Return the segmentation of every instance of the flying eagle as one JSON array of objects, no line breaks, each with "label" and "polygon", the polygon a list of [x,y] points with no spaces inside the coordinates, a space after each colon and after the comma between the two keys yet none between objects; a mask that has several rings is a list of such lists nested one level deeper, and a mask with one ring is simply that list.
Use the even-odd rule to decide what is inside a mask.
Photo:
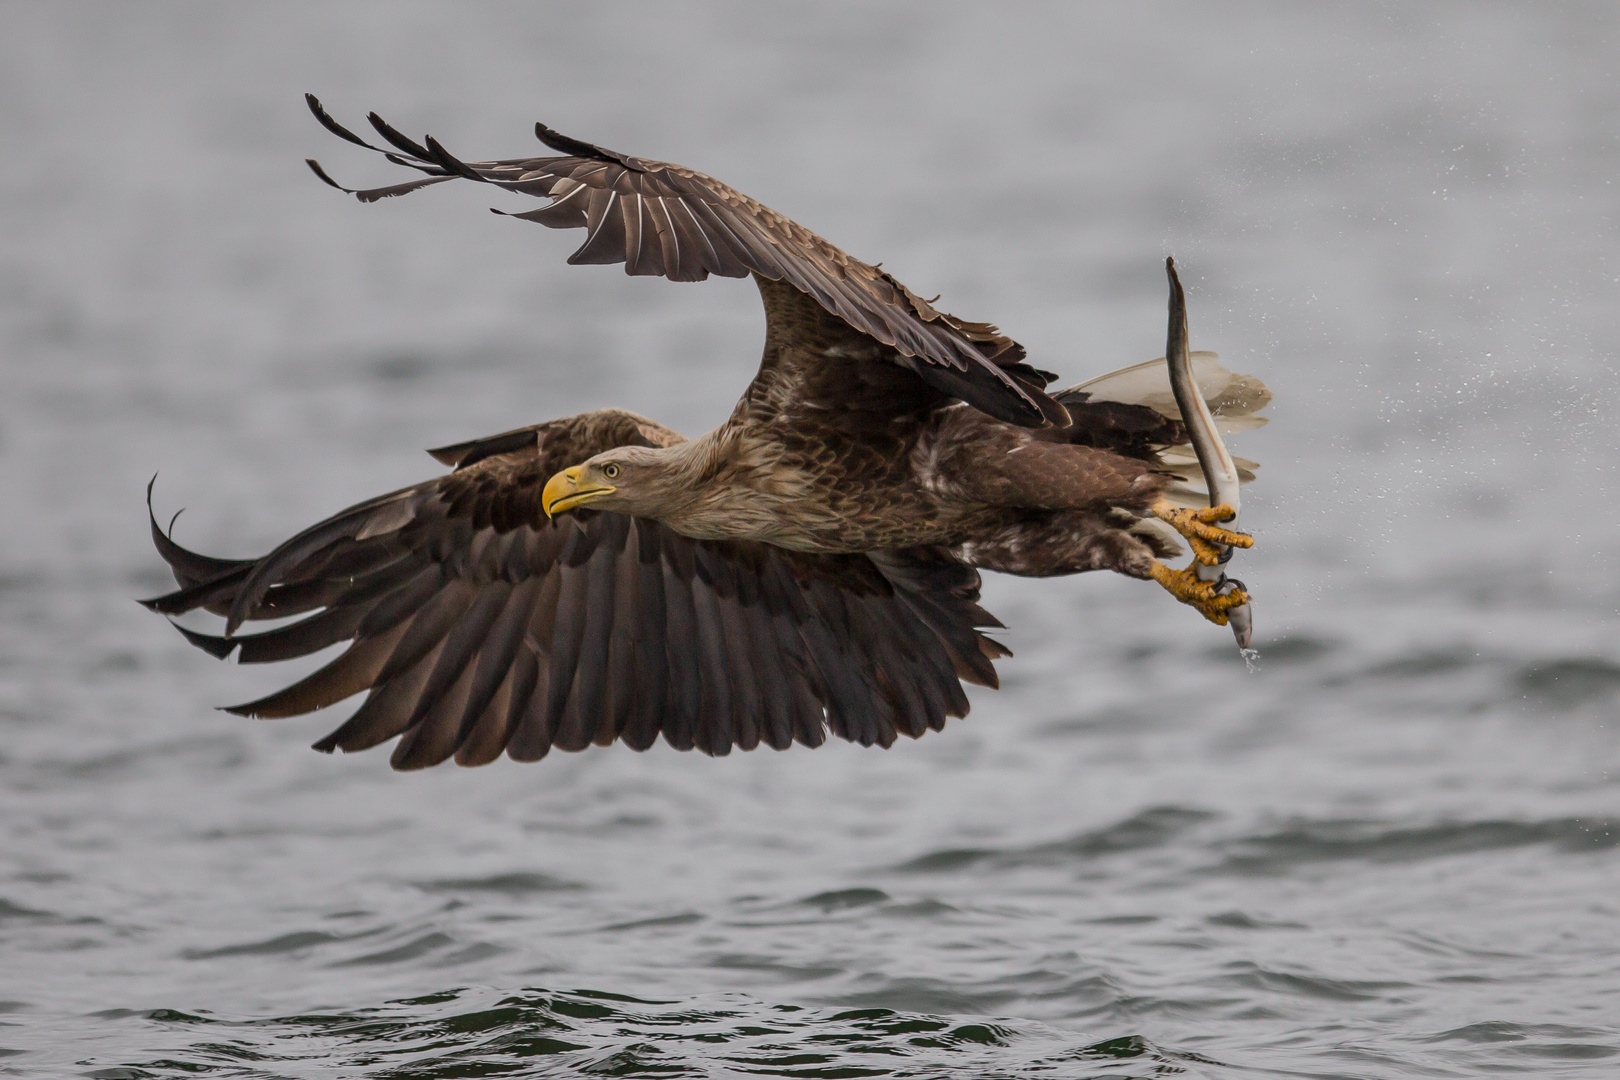
[{"label": "flying eagle", "polygon": [[[201,608],[225,619],[222,636],[179,629],[197,647],[247,664],[292,659],[347,640],[348,648],[316,672],[272,695],[227,710],[254,718],[301,715],[369,690],[357,712],[314,747],[356,752],[402,735],[391,760],[396,769],[540,757],[620,740],[639,750],[656,741],[720,756],[732,748],[818,746],[829,733],[870,746],[922,734],[969,710],[961,680],[996,687],[995,659],[1011,654],[980,631],[1002,625],[978,605],[981,568],[1037,578],[1103,569],[1157,582],[1218,624],[1247,594],[1198,579],[1197,569],[1251,538],[1219,527],[1231,509],[1177,506],[1173,496],[1201,479],[1184,450],[1189,433],[1147,364],[1049,395],[1054,375],[1026,364],[1024,349],[989,324],[959,320],[789,219],[700,172],[602,149],[536,125],[537,137],[558,156],[471,163],[368,117],[387,147],[375,146],[334,121],[311,95],[308,106],[331,133],[424,174],[404,184],[353,192],[363,203],[462,178],[551,201],[516,218],[587,232],[570,263],[625,264],[626,273],[687,281],[752,275],[765,302],[766,336],[762,365],[725,424],[694,439],[627,411],[607,408],[430,451],[453,472],[352,506],[253,560],[214,559],[183,549],[151,519],[153,540],[181,587],[145,604],[170,617]],[[1226,423],[1251,427],[1270,394],[1255,380],[1228,372],[1203,353],[1199,387]],[[1176,571],[1158,560],[1179,550],[1163,522],[1191,541],[1195,563]],[[261,633],[238,634],[245,621],[304,617]]]}]

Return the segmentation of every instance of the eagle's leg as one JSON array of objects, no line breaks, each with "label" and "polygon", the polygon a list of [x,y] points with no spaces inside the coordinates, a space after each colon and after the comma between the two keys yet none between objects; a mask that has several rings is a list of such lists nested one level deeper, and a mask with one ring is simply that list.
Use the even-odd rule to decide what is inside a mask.
[{"label": "eagle's leg", "polygon": [[1194,607],[1207,619],[1217,625],[1228,625],[1227,611],[1250,602],[1250,597],[1241,585],[1224,593],[1217,592],[1226,579],[1203,581],[1196,574],[1196,563],[1178,570],[1155,560],[1148,574],[1180,601]]},{"label": "eagle's leg", "polygon": [[1136,534],[1123,527],[1121,517],[1089,511],[1032,512],[1027,518],[982,532],[956,549],[959,558],[977,568],[1027,577],[1053,577],[1098,570],[1109,570],[1140,579],[1151,579],[1159,558],[1177,554],[1180,549],[1166,538],[1150,533]]},{"label": "eagle's leg", "polygon": [[1216,523],[1233,519],[1237,515],[1232,507],[1224,504],[1199,510],[1177,507],[1162,498],[1152,506],[1152,512],[1158,518],[1168,523],[1187,539],[1197,561],[1209,566],[1219,565],[1223,560],[1221,547],[1251,548],[1254,542],[1252,536],[1219,527]]}]

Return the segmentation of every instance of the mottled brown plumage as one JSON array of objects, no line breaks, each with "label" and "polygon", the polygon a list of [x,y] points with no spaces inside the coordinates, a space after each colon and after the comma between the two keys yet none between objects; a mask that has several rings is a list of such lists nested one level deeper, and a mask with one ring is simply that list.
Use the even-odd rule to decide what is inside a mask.
[{"label": "mottled brown plumage", "polygon": [[[1068,427],[1033,430],[1001,422],[954,400],[893,361],[893,350],[858,332],[788,283],[759,280],[767,314],[767,337],[761,369],[725,424],[698,439],[657,450],[613,450],[585,463],[586,476],[617,466],[614,490],[589,499],[591,506],[656,518],[688,536],[717,539],[745,537],[804,552],[847,553],[930,545],[962,550],[993,541],[1004,554],[988,568],[1029,575],[1062,574],[1099,565],[1086,546],[1074,549],[1071,522],[1077,514],[1144,513],[1167,482],[1150,458],[1072,444]],[[1135,571],[1144,577],[1154,549],[1148,542],[1127,538],[1112,543],[1112,554],[1139,557]],[[1044,535],[1055,527],[1065,534],[1059,543]]]},{"label": "mottled brown plumage", "polygon": [[[999,624],[978,606],[978,567],[1037,577],[1106,568],[1142,578],[1175,546],[1144,527],[1169,480],[1156,450],[1185,440],[1180,423],[1142,405],[1044,391],[1053,376],[1025,364],[1023,349],[989,325],[956,319],[790,220],[699,172],[607,151],[537,126],[541,141],[566,156],[463,163],[430,137],[420,145],[371,115],[391,151],[369,145],[309,101],[328,130],[427,175],[404,184],[354,192],[365,202],[461,177],[553,201],[518,218],[588,233],[570,262],[626,264],[626,272],[687,280],[752,274],[764,299],[767,338],[759,371],[724,425],[694,440],[622,410],[601,410],[432,451],[453,473],[349,508],[256,560],[216,560],[191,553],[151,526],[181,589],[147,604],[170,615],[202,608],[225,618],[224,636],[181,631],[212,654],[265,663],[351,641],[337,660],[285,690],[232,711],[264,717],[298,715],[369,690],[361,709],[316,747],[358,750],[401,735],[395,767],[483,763],[504,752],[521,761],[619,739],[643,749],[660,734],[673,746],[723,754],[733,746],[819,744],[826,731],[870,745],[937,728],[968,709],[958,678],[995,686],[993,660],[1006,652],[978,629]],[[306,616],[264,634],[236,635],[245,620]]]},{"label": "mottled brown plumage", "polygon": [[[259,560],[217,560],[187,552],[152,522],[152,537],[182,588],[146,605],[171,616],[202,608],[227,620],[223,637],[181,629],[192,643],[222,658],[235,651],[241,663],[275,662],[352,640],[346,652],[290,688],[229,710],[266,719],[304,714],[369,689],[364,705],[316,748],[355,751],[405,733],[392,758],[396,768],[418,768],[453,757],[462,765],[481,764],[505,752],[519,761],[621,739],[642,750],[661,734],[672,746],[715,754],[756,746],[820,745],[827,731],[870,746],[939,727],[968,708],[957,679],[995,686],[993,660],[1006,652],[976,629],[999,624],[978,606],[978,576],[942,552],[925,549],[845,555],[806,555],[755,542],[691,540],[655,521],[587,510],[548,519],[538,506],[542,485],[560,466],[611,446],[676,444],[681,436],[634,414],[605,409],[433,452],[459,468],[446,476],[359,504],[294,537]],[[236,634],[243,622],[302,615],[299,621],[257,634]]]}]

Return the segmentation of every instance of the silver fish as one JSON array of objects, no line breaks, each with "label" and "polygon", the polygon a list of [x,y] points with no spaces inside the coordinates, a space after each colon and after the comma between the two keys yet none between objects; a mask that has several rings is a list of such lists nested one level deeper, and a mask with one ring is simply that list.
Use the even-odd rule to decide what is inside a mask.
[{"label": "silver fish", "polygon": [[[1207,481],[1210,506],[1225,504],[1240,512],[1240,483],[1238,470],[1221,438],[1210,410],[1195,382],[1189,351],[1185,296],[1172,258],[1167,258],[1166,267],[1170,290],[1166,360],[1172,390],[1201,469]],[[1212,567],[1195,561],[1196,573],[1200,580],[1217,583],[1217,592],[1223,595],[1245,587],[1241,581],[1227,577],[1225,569],[1235,550],[1223,545],[1220,563]],[[1227,612],[1228,621],[1240,650],[1251,646],[1253,631],[1251,605],[1246,603]],[[1238,530],[1237,516],[1221,524],[1226,528]]]}]

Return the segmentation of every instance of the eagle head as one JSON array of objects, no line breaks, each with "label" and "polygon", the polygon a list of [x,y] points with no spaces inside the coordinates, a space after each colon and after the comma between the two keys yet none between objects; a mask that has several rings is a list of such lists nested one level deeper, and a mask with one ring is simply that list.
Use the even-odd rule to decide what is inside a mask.
[{"label": "eagle head", "polygon": [[621,447],[602,453],[553,475],[542,490],[542,507],[548,516],[585,506],[645,517],[656,517],[664,504],[671,478],[665,451],[659,448]]}]

